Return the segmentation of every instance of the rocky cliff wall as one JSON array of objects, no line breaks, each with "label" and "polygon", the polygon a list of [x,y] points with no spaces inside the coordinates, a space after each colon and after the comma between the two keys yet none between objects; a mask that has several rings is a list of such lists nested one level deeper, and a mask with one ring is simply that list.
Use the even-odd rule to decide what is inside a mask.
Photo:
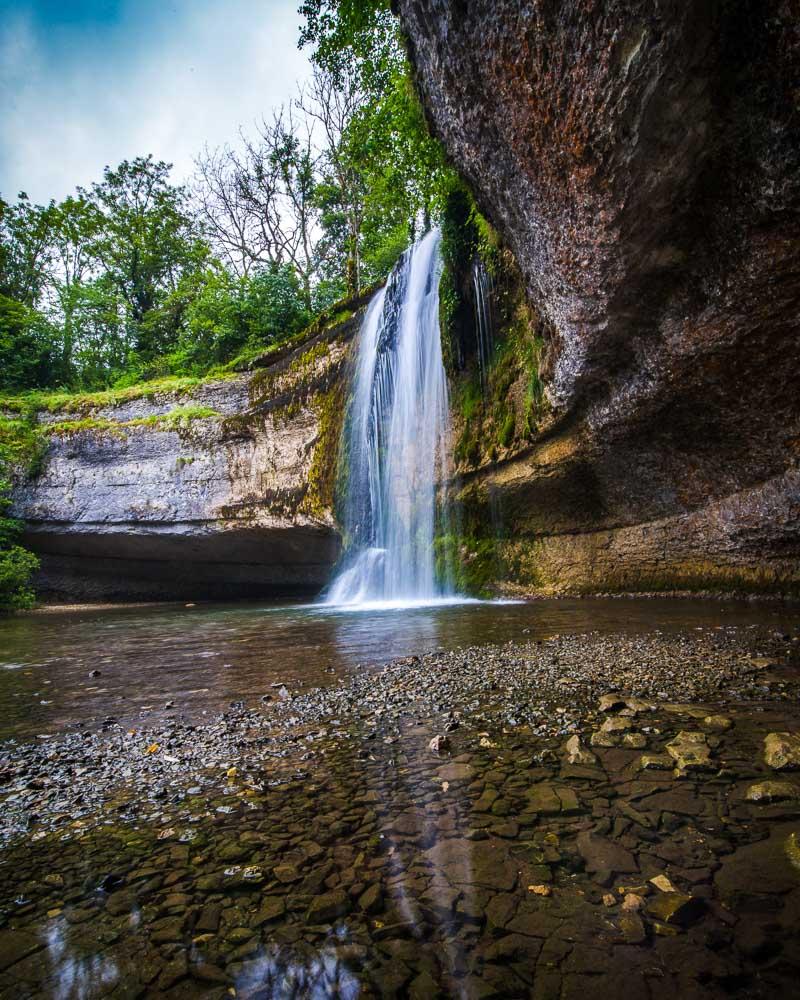
[{"label": "rocky cliff wall", "polygon": [[180,393],[163,392],[99,408],[39,413],[35,429],[43,451],[35,475],[21,477],[14,490],[14,513],[26,521],[25,543],[40,555],[43,566],[36,586],[43,598],[71,600],[234,598],[315,593],[327,582],[341,546],[332,508],[345,370],[351,339],[359,327],[360,310],[334,325],[318,331],[262,368]]},{"label": "rocky cliff wall", "polygon": [[396,0],[428,118],[486,214],[514,255],[545,339],[539,368],[549,410],[532,437],[466,469],[463,496],[473,523],[501,520],[496,552],[500,575],[510,587],[575,590],[698,588],[800,591],[800,394],[798,390],[800,291],[800,39],[797,4],[786,0],[562,0],[474,0]]}]

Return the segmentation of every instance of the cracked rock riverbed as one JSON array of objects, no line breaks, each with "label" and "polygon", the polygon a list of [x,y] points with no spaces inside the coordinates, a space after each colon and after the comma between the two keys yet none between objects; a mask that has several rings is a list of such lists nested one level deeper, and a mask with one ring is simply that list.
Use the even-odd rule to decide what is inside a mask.
[{"label": "cracked rock riverbed", "polygon": [[29,744],[5,743],[0,760],[3,850],[0,856],[0,992],[7,997],[71,996],[266,997],[288,996],[639,997],[791,997],[800,967],[796,929],[800,908],[800,779],[788,765],[775,771],[776,733],[786,760],[800,729],[796,634],[732,627],[665,636],[561,636],[542,642],[467,649],[399,660],[377,673],[250,708],[244,705],[203,726],[168,724],[141,730],[118,725]]}]

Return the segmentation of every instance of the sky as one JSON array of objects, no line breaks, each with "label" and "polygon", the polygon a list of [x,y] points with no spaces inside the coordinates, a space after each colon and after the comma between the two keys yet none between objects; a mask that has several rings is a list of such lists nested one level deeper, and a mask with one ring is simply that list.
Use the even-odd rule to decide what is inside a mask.
[{"label": "sky", "polygon": [[102,177],[103,167],[149,153],[174,165],[173,180],[188,180],[193,170],[193,158],[207,144],[212,147],[236,141],[240,125],[246,128],[294,95],[296,84],[310,74],[306,51],[297,51],[299,19],[296,0],[0,0],[0,195],[12,201],[22,189],[37,203],[60,198]]}]

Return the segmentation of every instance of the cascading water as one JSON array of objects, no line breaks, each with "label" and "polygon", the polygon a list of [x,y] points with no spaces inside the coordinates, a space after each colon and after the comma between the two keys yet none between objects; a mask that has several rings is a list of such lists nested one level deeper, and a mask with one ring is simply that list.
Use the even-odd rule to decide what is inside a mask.
[{"label": "cascading water", "polygon": [[439,324],[440,233],[434,230],[403,254],[382,291],[371,302],[360,331],[354,389],[346,424],[347,493],[343,511],[348,548],[342,570],[332,584],[327,597],[328,604],[420,603],[448,597],[451,588],[436,577],[433,540],[437,526],[445,531],[446,508],[438,502],[438,486],[447,480],[448,394],[442,359]]},{"label": "cascading water", "polygon": [[473,263],[472,272],[474,296],[475,325],[477,338],[478,360],[482,392],[486,394],[490,361],[494,343],[494,323],[493,300],[494,289],[491,275],[479,257]]}]

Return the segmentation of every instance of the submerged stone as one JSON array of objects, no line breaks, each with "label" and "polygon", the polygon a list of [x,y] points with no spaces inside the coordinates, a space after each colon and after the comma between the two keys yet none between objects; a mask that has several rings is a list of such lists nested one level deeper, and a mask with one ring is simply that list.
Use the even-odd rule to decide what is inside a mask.
[{"label": "submerged stone", "polygon": [[792,770],[800,768],[800,733],[780,732],[775,732],[767,735],[764,740],[766,764],[774,770]]}]

